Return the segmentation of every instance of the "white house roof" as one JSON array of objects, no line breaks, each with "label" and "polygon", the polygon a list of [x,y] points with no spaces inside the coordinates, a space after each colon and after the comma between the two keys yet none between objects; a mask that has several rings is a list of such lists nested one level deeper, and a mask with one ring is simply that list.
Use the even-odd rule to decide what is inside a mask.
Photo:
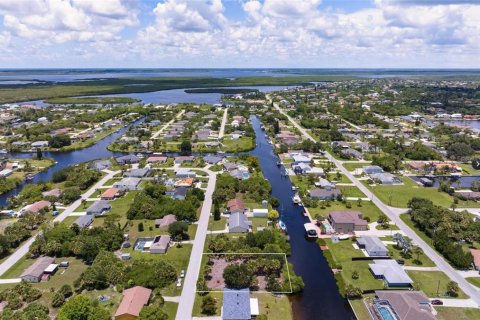
[{"label": "white house roof", "polygon": [[413,283],[413,281],[398,263],[394,260],[374,260],[375,264],[368,264],[373,273],[377,276],[382,276],[388,283],[401,284],[409,284]]}]

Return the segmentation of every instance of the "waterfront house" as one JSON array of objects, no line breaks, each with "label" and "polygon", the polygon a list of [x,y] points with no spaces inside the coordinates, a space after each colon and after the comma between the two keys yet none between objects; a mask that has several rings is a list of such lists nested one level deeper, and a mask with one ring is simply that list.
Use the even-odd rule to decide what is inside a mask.
[{"label": "waterfront house", "polygon": [[381,167],[377,166],[365,166],[362,168],[364,173],[368,175],[374,174],[383,173],[384,171]]},{"label": "waterfront house", "polygon": [[187,168],[181,168],[175,171],[175,173],[176,177],[181,178],[196,178],[197,174],[193,171]]},{"label": "waterfront house", "polygon": [[140,313],[144,306],[148,305],[152,290],[150,289],[138,286],[130,288],[123,291],[123,297],[121,302],[115,313],[115,320],[130,320],[137,319]]},{"label": "waterfront house", "polygon": [[250,298],[250,291],[248,288],[237,290],[233,289],[225,288],[223,292],[223,303],[221,311],[221,316],[222,320],[249,320],[254,318],[259,315],[258,299]]},{"label": "waterfront house", "polygon": [[355,231],[364,231],[368,230],[368,222],[362,218],[362,213],[358,211],[331,211],[328,216],[328,219],[334,230],[338,233],[351,233]]},{"label": "waterfront house", "polygon": [[44,148],[48,147],[49,144],[48,141],[38,141],[31,143],[31,147],[34,148]]},{"label": "waterfront house", "polygon": [[396,260],[374,260],[374,263],[368,265],[374,277],[379,279],[383,279],[386,285],[390,287],[410,287],[413,281],[404,270],[397,262]]},{"label": "waterfront house", "polygon": [[42,196],[45,197],[54,197],[59,198],[62,194],[62,190],[58,189],[59,188],[55,188],[53,189],[48,191],[42,192]]},{"label": "waterfront house", "polygon": [[190,163],[192,163],[194,161],[194,157],[192,156],[177,156],[179,157],[175,157],[175,164]]},{"label": "waterfront house", "polygon": [[147,164],[153,164],[157,163],[161,164],[167,162],[168,158],[169,157],[161,156],[150,156],[152,157],[148,157],[146,161]]},{"label": "waterfront house", "polygon": [[123,177],[131,177],[140,178],[148,176],[150,172],[150,169],[146,168],[141,168],[143,169],[133,169],[129,170],[124,173]]},{"label": "waterfront house", "polygon": [[252,222],[247,219],[246,215],[242,212],[237,212],[233,213],[229,216],[227,225],[230,233],[246,233],[250,231],[252,226]]},{"label": "waterfront house", "polygon": [[[379,315],[383,313],[382,319],[396,319],[396,318],[404,320],[435,320],[436,318],[432,313],[432,308],[430,304],[430,300],[423,292],[419,291],[395,290],[381,290],[375,291],[376,299],[374,301],[372,306],[375,313]],[[385,312],[390,313],[392,310],[395,315],[389,314],[389,318],[385,314]]]},{"label": "waterfront house", "polygon": [[100,171],[106,169],[108,169],[112,164],[110,160],[96,160],[98,161],[94,161],[91,165],[91,168],[95,170]]},{"label": "waterfront house", "polygon": [[333,200],[337,199],[342,196],[341,195],[341,190],[336,188],[328,188],[328,187],[324,189],[316,188],[309,190],[308,191],[308,196],[313,199],[324,200]]},{"label": "waterfront house", "polygon": [[232,214],[233,213],[241,212],[242,214],[245,210],[245,206],[243,200],[236,198],[228,201],[226,207],[228,212]]},{"label": "waterfront house", "polygon": [[372,179],[377,183],[381,184],[382,185],[398,185],[402,184],[402,180],[394,175],[386,172],[381,172],[383,173],[377,173],[371,174],[369,175],[371,179]]},{"label": "waterfront house", "polygon": [[388,249],[386,247],[380,239],[376,236],[363,236],[359,238],[357,238],[357,243],[359,247],[359,248],[364,249],[368,254],[371,257],[375,256],[376,257],[385,257],[389,255]]},{"label": "waterfront house", "polygon": [[48,209],[51,205],[52,204],[48,201],[44,200],[40,200],[28,206],[21,210],[22,211],[24,211],[22,213],[30,212],[36,214],[43,210]]},{"label": "waterfront house", "polygon": [[120,156],[122,157],[117,157],[116,160],[119,164],[123,165],[128,164],[134,164],[139,162],[140,160],[138,157],[132,154],[128,154],[130,155]]},{"label": "waterfront house", "polygon": [[223,158],[219,156],[209,155],[210,156],[206,156],[203,158],[206,163],[214,165],[217,164],[223,160]]},{"label": "waterfront house", "polygon": [[100,200],[95,202],[87,209],[86,214],[88,215],[99,216],[103,216],[107,210],[108,211],[111,210],[111,206],[110,203],[104,200]]}]

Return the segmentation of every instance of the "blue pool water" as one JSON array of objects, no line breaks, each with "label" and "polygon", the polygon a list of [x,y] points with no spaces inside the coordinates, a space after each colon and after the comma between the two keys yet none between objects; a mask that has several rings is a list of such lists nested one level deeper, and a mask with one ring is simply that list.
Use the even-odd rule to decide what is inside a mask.
[{"label": "blue pool water", "polygon": [[386,307],[378,307],[378,310],[383,320],[396,320],[394,316],[391,313]]}]

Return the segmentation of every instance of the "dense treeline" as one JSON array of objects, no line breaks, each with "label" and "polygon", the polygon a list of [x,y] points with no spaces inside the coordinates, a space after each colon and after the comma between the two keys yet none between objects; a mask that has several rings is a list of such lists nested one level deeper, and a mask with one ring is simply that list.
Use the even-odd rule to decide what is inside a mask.
[{"label": "dense treeline", "polygon": [[444,255],[447,260],[453,265],[462,269],[471,267],[473,260],[471,253],[469,251],[465,251],[459,241],[466,241],[471,243],[480,241],[480,222],[474,221],[471,215],[467,211],[459,212],[450,210],[433,204],[431,200],[420,198],[412,198],[409,202],[410,214],[410,218],[417,226],[421,230],[427,235],[432,238],[435,248]]},{"label": "dense treeline", "polygon": [[7,226],[4,231],[2,235],[0,235],[0,257],[7,255],[11,250],[16,248],[24,241],[31,237],[32,231],[38,228],[46,219],[45,210],[44,210],[36,214],[31,213],[27,213],[21,217],[15,222]]},{"label": "dense treeline", "polygon": [[136,195],[132,204],[127,214],[128,219],[157,219],[169,214],[174,214],[179,221],[196,221],[196,212],[204,198],[204,193],[200,189],[192,188],[187,192],[187,196],[185,200],[175,200],[165,195],[166,188],[162,185],[156,184],[150,184]]},{"label": "dense treeline", "polygon": [[220,204],[236,197],[237,192],[244,193],[246,197],[254,200],[258,202],[268,199],[271,191],[271,186],[269,182],[261,176],[255,175],[246,180],[239,180],[227,174],[222,174],[217,177],[215,192],[212,197],[214,203]]}]

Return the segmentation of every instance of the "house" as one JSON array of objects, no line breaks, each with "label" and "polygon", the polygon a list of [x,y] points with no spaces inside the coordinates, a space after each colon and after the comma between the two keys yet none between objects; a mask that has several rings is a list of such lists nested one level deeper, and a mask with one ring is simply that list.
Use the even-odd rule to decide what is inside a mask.
[{"label": "house", "polygon": [[190,163],[194,161],[194,157],[192,156],[179,156],[174,158],[176,159],[174,160],[175,164],[181,164],[187,162],[185,163]]},{"label": "house", "polygon": [[122,190],[115,188],[111,187],[113,188],[109,188],[102,193],[101,196],[101,200],[113,200],[121,195],[123,192]]},{"label": "house", "polygon": [[38,141],[31,143],[31,147],[34,148],[41,148],[48,147],[49,144],[48,141]]},{"label": "house", "polygon": [[150,246],[149,250],[151,254],[165,254],[167,251],[170,243],[170,239],[171,239],[169,235],[157,235]]},{"label": "house", "polygon": [[48,191],[42,192],[42,196],[45,197],[54,197],[59,198],[62,194],[62,190],[58,189],[59,188],[55,188],[53,189]]},{"label": "house", "polygon": [[97,160],[99,161],[95,161],[91,164],[91,168],[95,170],[100,171],[109,168],[112,164],[110,160]]},{"label": "house", "polygon": [[211,131],[208,129],[200,129],[199,131],[198,129],[194,137],[194,138],[198,140],[208,140],[211,134]]},{"label": "house", "polygon": [[[423,292],[419,291],[395,290],[378,290],[380,291],[375,291],[376,299],[373,304],[373,308],[379,315],[382,310],[391,311],[387,309],[390,309],[394,312],[396,316],[390,315],[390,318],[394,319],[411,320],[435,320],[436,318],[432,313],[432,308],[430,304],[430,300]],[[386,304],[389,308],[385,308]]]},{"label": "house", "polygon": [[192,178],[185,178],[175,182],[175,187],[184,187],[186,188],[191,187],[194,182],[194,179]]},{"label": "house", "polygon": [[161,163],[166,163],[168,159],[168,157],[162,156],[150,156],[152,157],[148,157],[146,161],[147,164],[153,164],[158,163],[163,164]]},{"label": "house", "polygon": [[110,203],[104,200],[100,200],[95,202],[87,209],[86,213],[87,215],[102,216],[104,215],[106,211],[111,210],[111,206]]},{"label": "house", "polygon": [[365,174],[369,175],[374,174],[383,173],[384,171],[381,167],[377,166],[365,166],[361,169],[363,170]]},{"label": "house", "polygon": [[379,183],[383,185],[397,185],[402,184],[402,180],[394,175],[386,172],[382,172],[384,173],[379,173],[369,174],[370,178]]},{"label": "house", "polygon": [[321,168],[312,167],[308,164],[302,162],[298,164],[293,164],[292,167],[294,171],[295,174],[308,175],[306,174],[322,175],[324,174],[324,170]]},{"label": "house", "polygon": [[247,320],[251,319],[259,314],[258,301],[257,299],[250,299],[250,292],[248,288],[237,290],[225,288],[223,292],[223,303],[221,313],[222,320]]},{"label": "house", "polygon": [[139,162],[140,160],[138,157],[132,154],[128,155],[122,156],[121,157],[117,157],[116,160],[119,164],[123,165],[128,164],[134,164]]},{"label": "house", "polygon": [[370,257],[376,256],[377,257],[385,257],[389,255],[388,249],[386,247],[380,239],[376,236],[363,236],[359,238],[357,238],[357,243],[359,247],[359,248],[363,249],[367,252]]},{"label": "house", "polygon": [[318,182],[315,182],[315,186],[318,187],[327,189],[330,188],[330,189],[335,187],[335,184],[334,184],[326,179],[320,177]]},{"label": "house", "polygon": [[146,168],[142,168],[144,169],[131,169],[124,173],[123,177],[131,177],[140,178],[145,177],[150,173],[150,169]]},{"label": "house", "polygon": [[128,177],[130,178],[123,178],[121,181],[117,182],[114,183],[113,187],[123,190],[137,190],[141,180],[140,178]]},{"label": "house", "polygon": [[155,222],[155,227],[157,228],[166,227],[173,223],[177,221],[176,216],[172,214],[169,214],[160,219],[156,219]]},{"label": "house", "polygon": [[362,213],[358,211],[331,211],[328,216],[328,220],[334,229],[337,233],[351,233],[355,231],[366,231],[368,228],[368,222],[362,218]]},{"label": "house", "polygon": [[480,192],[472,191],[473,192],[467,191],[457,191],[455,192],[454,192],[453,196],[463,200],[471,200],[475,201],[480,200]]},{"label": "house", "polygon": [[337,199],[342,196],[341,195],[341,190],[336,188],[328,188],[324,189],[317,188],[309,190],[308,191],[308,196],[313,199],[326,200],[333,200]]},{"label": "house", "polygon": [[370,269],[375,278],[379,279],[383,279],[386,284],[390,287],[410,287],[413,281],[404,270],[397,262],[396,260],[374,260],[374,264],[369,264]]},{"label": "house", "polygon": [[197,174],[189,169],[185,168],[181,168],[177,170],[176,169],[175,175],[176,173],[176,177],[181,178],[196,178]]},{"label": "house", "polygon": [[307,156],[302,154],[294,154],[291,156],[294,162],[292,163],[295,165],[297,165],[301,163],[310,164],[311,161],[310,157]]},{"label": "house", "polygon": [[175,200],[185,200],[187,195],[188,187],[185,187],[181,186],[173,189],[167,190],[165,193],[165,195]]},{"label": "house", "polygon": [[234,170],[238,168],[237,164],[228,162],[227,162],[223,164],[224,169],[229,172]]},{"label": "house", "polygon": [[235,213],[239,212],[243,213],[245,210],[245,206],[243,200],[236,198],[228,201],[226,207],[228,212],[231,213]]},{"label": "house", "polygon": [[41,200],[34,203],[27,207],[22,211],[26,212],[30,212],[36,214],[45,209],[48,209],[51,205],[52,204],[48,201],[44,200]]},{"label": "house", "polygon": [[476,249],[470,249],[470,251],[473,257],[473,264],[476,271],[480,270],[480,250]]},{"label": "house", "polygon": [[36,261],[21,274],[20,277],[23,281],[32,282],[40,282],[45,270],[48,266],[54,262],[54,258],[53,257],[43,256],[45,257],[40,257],[36,259]]},{"label": "house", "polygon": [[76,219],[75,224],[77,224],[80,228],[81,229],[89,227],[93,222],[93,215],[83,215]]},{"label": "house", "polygon": [[344,150],[342,150],[341,153],[346,156],[348,157],[352,157],[359,160],[363,159],[363,154],[360,152],[354,149],[350,148]]},{"label": "house", "polygon": [[121,302],[115,313],[115,320],[126,320],[137,319],[141,311],[144,306],[148,305],[152,290],[150,289],[138,286],[130,288],[123,291],[123,297]]},{"label": "house", "polygon": [[219,156],[209,155],[210,156],[206,156],[203,158],[206,163],[214,165],[217,164],[223,160],[223,158]]},{"label": "house", "polygon": [[243,212],[236,212],[231,214],[229,217],[227,225],[230,233],[245,233],[250,231],[252,224]]}]

